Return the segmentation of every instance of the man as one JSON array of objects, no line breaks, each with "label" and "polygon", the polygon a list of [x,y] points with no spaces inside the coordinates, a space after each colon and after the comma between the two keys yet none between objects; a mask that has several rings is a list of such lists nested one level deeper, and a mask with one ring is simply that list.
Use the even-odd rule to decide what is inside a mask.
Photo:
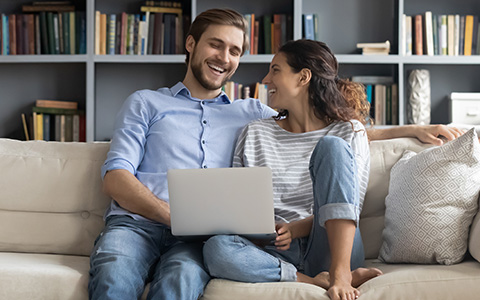
[{"label": "man", "polygon": [[[162,88],[156,91],[147,90],[137,91],[128,98],[118,114],[110,150],[102,170],[105,193],[112,198],[112,203],[105,215],[106,223],[105,228],[98,238],[92,251],[89,287],[90,299],[138,299],[142,294],[146,283],[151,282],[148,299],[196,299],[202,295],[205,286],[210,278],[204,269],[201,244],[189,244],[179,241],[171,235],[166,173],[168,169],[187,168],[230,167],[236,138],[244,125],[254,120],[273,116],[277,113],[253,98],[231,102],[221,89],[225,82],[230,79],[238,67],[240,59],[248,45],[245,22],[241,15],[230,9],[214,9],[203,12],[194,20],[186,41],[187,61],[187,72],[183,81],[170,88]],[[389,134],[378,131],[377,136],[388,139]],[[431,134],[425,127],[422,133]],[[438,134],[433,131],[432,139]]]}]

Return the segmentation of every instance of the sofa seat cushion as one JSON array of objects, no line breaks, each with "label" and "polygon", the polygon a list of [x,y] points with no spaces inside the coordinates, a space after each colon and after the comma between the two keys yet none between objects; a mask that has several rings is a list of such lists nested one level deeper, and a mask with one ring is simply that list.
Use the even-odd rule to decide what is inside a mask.
[{"label": "sofa seat cushion", "polygon": [[473,259],[454,265],[447,266],[443,265],[395,264],[385,264],[380,262],[380,260],[375,259],[373,260],[367,260],[366,267],[375,267],[381,269],[385,274],[375,278],[363,284],[359,289],[361,293],[360,300],[365,299],[387,299],[391,300],[402,299],[470,299],[475,295],[480,295],[480,264]]},{"label": "sofa seat cushion", "polygon": [[223,300],[227,299],[232,300],[242,300],[246,299],[253,300],[278,300],[285,299],[305,300],[309,299],[322,300],[330,300],[325,289],[310,284],[293,282],[271,283],[245,283],[219,279],[212,279],[207,286],[201,299],[202,300]]},{"label": "sofa seat cushion", "polygon": [[[385,264],[376,259],[366,261],[366,267],[375,267],[381,269],[385,274],[368,281],[359,287],[360,295],[359,300],[374,300],[387,299],[391,300],[416,299],[428,300],[447,299],[471,299],[473,295],[480,294],[480,264],[473,260],[463,262],[459,264],[449,266],[441,265],[389,264]],[[213,279],[207,286],[202,300],[220,300],[227,299],[231,300],[242,299],[256,300],[309,299],[330,300],[325,290],[317,286],[301,283],[292,282],[272,283],[244,283],[218,279]]]},{"label": "sofa seat cushion", "polygon": [[72,300],[79,299],[88,299],[88,290],[87,292],[89,265],[89,257],[83,256],[52,255],[42,254],[33,254],[4,252],[0,254],[0,299],[68,299]]}]

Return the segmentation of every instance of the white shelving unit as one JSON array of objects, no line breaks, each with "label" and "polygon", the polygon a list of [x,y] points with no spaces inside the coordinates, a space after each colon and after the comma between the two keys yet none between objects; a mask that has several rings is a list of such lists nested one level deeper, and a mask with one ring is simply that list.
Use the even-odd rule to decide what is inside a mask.
[{"label": "white shelving unit", "polygon": [[[184,0],[184,7],[191,12],[192,18],[208,8],[229,7],[237,10],[243,14],[254,12],[257,16],[276,13],[285,13],[293,15],[293,37],[298,40],[302,35],[302,13],[318,13],[319,19],[320,39],[328,44],[335,53],[340,64],[340,76],[345,77],[356,75],[382,75],[393,76],[399,87],[399,120],[402,125],[406,120],[406,80],[411,69],[424,68],[430,70],[432,93],[432,123],[449,123],[448,96],[451,92],[480,92],[478,81],[480,73],[480,56],[402,56],[399,50],[400,22],[402,14],[415,15],[429,10],[436,14],[480,14],[480,0],[460,0],[455,2],[446,0],[260,0]],[[115,115],[126,97],[135,90],[146,88],[153,89],[165,86],[170,86],[183,79],[186,68],[184,55],[94,55],[94,15],[96,10],[108,13],[138,13],[142,2],[137,0],[74,0],[76,7],[87,12],[87,55],[20,55],[0,56],[0,137],[23,138],[20,113],[29,113],[34,100],[40,98],[74,100],[79,101],[80,107],[86,111],[87,141],[106,140],[111,137]],[[262,79],[266,74],[273,55],[249,55],[242,57],[240,66],[232,80],[250,85]],[[392,44],[392,53],[387,56],[363,56],[357,53],[356,44],[360,42],[378,42],[390,40]],[[0,13],[21,13],[21,5],[31,3],[26,0],[15,1],[0,0]]]}]

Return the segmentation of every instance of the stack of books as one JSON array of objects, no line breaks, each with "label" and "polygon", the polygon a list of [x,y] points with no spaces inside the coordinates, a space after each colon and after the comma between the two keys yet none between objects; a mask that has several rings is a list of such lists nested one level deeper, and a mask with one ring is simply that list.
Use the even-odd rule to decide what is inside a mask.
[{"label": "stack of books", "polygon": [[95,54],[100,55],[106,54],[113,55],[117,54],[124,55],[171,54],[184,54],[184,35],[188,30],[190,23],[190,17],[183,14],[183,10],[180,2],[162,1],[147,1],[140,8],[141,13],[131,14],[124,12],[118,15],[114,14],[108,14],[97,11],[95,13]]},{"label": "stack of books", "polygon": [[365,86],[367,99],[370,104],[370,117],[374,120],[374,125],[399,125],[398,110],[398,85],[394,81],[393,77],[389,76],[352,76],[351,81],[361,83]]},{"label": "stack of books", "polygon": [[22,113],[22,121],[26,140],[40,140],[66,142],[86,142],[86,132],[85,115],[83,111],[78,109],[78,103],[74,101],[44,100],[36,100],[35,105],[32,109],[32,113],[29,117]]},{"label": "stack of books", "polygon": [[424,13],[411,16],[403,15],[402,22],[401,52],[405,55],[427,55],[431,56],[436,55],[461,56],[480,55],[480,23],[477,15],[443,14],[434,15],[430,10]]},{"label": "stack of books", "polygon": [[35,1],[28,5],[22,5],[23,14],[1,14],[0,25],[0,51],[2,55],[35,54],[86,54],[86,25],[85,12],[75,11],[75,6],[69,1]]},{"label": "stack of books", "polygon": [[365,55],[388,55],[390,51],[390,43],[387,39],[387,41],[378,43],[357,43],[357,48],[361,48],[362,50],[362,54]]}]

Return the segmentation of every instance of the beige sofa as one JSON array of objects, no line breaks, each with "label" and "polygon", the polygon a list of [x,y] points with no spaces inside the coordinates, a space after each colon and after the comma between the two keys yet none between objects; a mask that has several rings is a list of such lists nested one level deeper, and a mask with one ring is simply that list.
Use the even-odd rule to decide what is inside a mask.
[{"label": "beige sofa", "polygon": [[[102,214],[110,200],[101,193],[100,167],[104,161],[109,143],[87,143],[23,142],[5,139],[0,140],[0,299],[88,299],[87,289],[90,251],[94,241],[103,226]],[[453,266],[431,265],[386,265],[376,259],[381,245],[385,206],[384,201],[388,191],[389,173],[392,166],[400,157],[406,148],[418,151],[428,147],[413,139],[398,139],[371,143],[371,176],[360,223],[368,265],[380,268],[385,274],[369,281],[360,287],[361,295],[359,299],[471,299],[480,296],[480,264],[471,258]],[[208,284],[203,299],[328,299],[325,290],[311,285],[296,283],[274,283],[248,284],[215,279]]]}]

